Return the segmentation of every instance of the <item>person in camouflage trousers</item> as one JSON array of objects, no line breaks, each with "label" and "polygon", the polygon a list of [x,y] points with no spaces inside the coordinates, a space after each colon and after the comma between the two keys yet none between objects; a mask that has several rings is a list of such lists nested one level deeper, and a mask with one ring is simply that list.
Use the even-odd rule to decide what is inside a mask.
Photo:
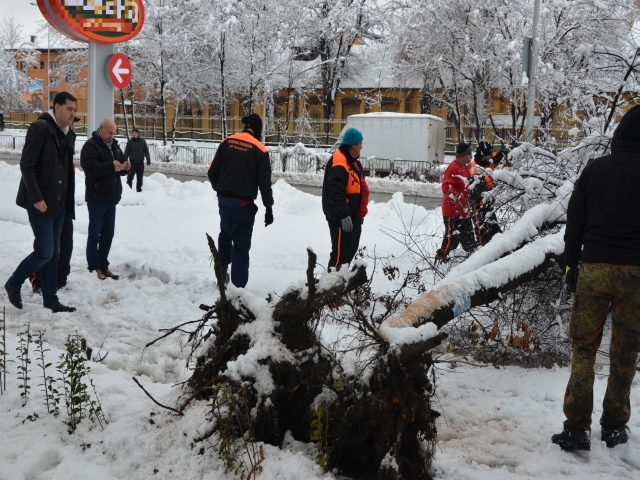
[{"label": "person in camouflage trousers", "polygon": [[605,321],[611,310],[612,326],[610,353],[610,370],[601,419],[601,439],[610,448],[628,441],[630,434],[627,424],[631,416],[630,397],[631,386],[635,375],[640,344],[640,217],[635,210],[640,202],[640,116],[640,107],[635,107],[624,115],[612,139],[612,154],[589,161],[577,182],[569,203],[565,236],[566,284],[575,295],[569,326],[569,335],[572,341],[571,373],[564,399],[564,412],[566,419],[563,432],[552,436],[552,442],[567,450],[590,450],[591,419],[593,407],[594,363],[602,340]]}]

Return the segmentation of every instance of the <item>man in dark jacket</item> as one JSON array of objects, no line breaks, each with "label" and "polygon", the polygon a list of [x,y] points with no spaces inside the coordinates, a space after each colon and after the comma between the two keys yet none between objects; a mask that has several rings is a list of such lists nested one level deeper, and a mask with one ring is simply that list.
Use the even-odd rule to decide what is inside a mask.
[{"label": "man in dark jacket", "polygon": [[60,252],[60,237],[66,209],[74,210],[74,173],[71,153],[75,140],[75,135],[69,128],[74,118],[76,110],[76,99],[67,92],[59,92],[54,99],[54,109],[41,115],[28,129],[20,164],[22,176],[16,201],[17,205],[27,210],[31,226],[35,236],[34,251],[22,261],[5,286],[10,302],[17,308],[22,309],[20,289],[25,280],[35,271],[42,270],[42,283],[43,305],[55,312],[74,312],[75,308],[66,306],[60,303],[56,293],[56,283],[58,260]]},{"label": "man in dark jacket", "polygon": [[351,127],[345,131],[339,149],[333,153],[326,166],[325,170],[322,193],[322,201],[323,211],[329,226],[332,248],[328,268],[340,269],[341,265],[350,263],[353,259],[358,250],[364,216],[367,212],[369,191],[364,178],[362,166],[358,160],[362,149],[363,135],[359,130]]},{"label": "man in dark jacket", "polygon": [[[271,185],[271,167],[268,151],[260,141],[263,122],[258,114],[252,114],[241,119],[246,128],[240,133],[229,136],[221,142],[209,167],[208,175],[213,189],[217,192],[221,223],[218,244],[220,259],[225,270],[226,283],[230,280],[236,287],[244,288],[248,282],[249,266],[249,255],[255,218],[258,208],[254,202],[260,189],[262,202],[266,209],[265,218],[265,227],[273,223],[273,197]],[[231,264],[231,274],[229,278],[228,268]]]},{"label": "man in dark jacket", "polygon": [[[60,236],[60,252],[58,261],[57,278],[57,289],[59,290],[67,284],[67,280],[71,270],[70,264],[73,248],[73,221],[75,218],[75,202],[70,202],[67,208],[65,208],[65,217]],[[33,273],[30,278],[30,282],[35,293],[41,293],[41,287],[42,271],[38,271]],[[75,153],[75,145],[69,149],[70,160],[72,163],[74,174],[70,181],[75,192],[75,164],[73,160]],[[74,132],[74,124],[81,120],[76,116],[70,126],[70,131]],[[73,133],[73,138],[75,143],[75,133]]]},{"label": "man in dark jacket", "polygon": [[137,128],[133,128],[132,133],[132,137],[127,143],[124,154],[125,160],[129,160],[132,165],[127,177],[127,184],[131,189],[134,176],[137,176],[136,185],[137,192],[141,192],[142,188],[144,172],[144,161],[146,157],[147,165],[150,165],[150,156],[148,146],[145,140],[139,136],[139,131]]},{"label": "man in dark jacket", "polygon": [[640,200],[640,107],[636,106],[624,115],[612,138],[612,154],[591,160],[586,166],[575,185],[568,207],[565,237],[566,282],[570,291],[575,292],[569,330],[572,346],[571,374],[564,398],[564,411],[566,419],[563,432],[552,437],[552,442],[567,450],[589,450],[593,402],[594,366],[608,312],[611,308],[612,325],[608,384],[603,403],[603,412],[600,419],[602,440],[610,448],[628,441],[629,435],[628,422],[630,418],[630,390],[636,372],[637,354],[640,349],[640,220],[637,210]]},{"label": "man in dark jacket", "polygon": [[106,119],[101,122],[97,131],[93,132],[91,138],[86,142],[81,151],[81,165],[85,175],[86,192],[85,197],[89,214],[89,223],[86,253],[89,271],[96,271],[99,279],[111,278],[116,281],[119,277],[110,271],[108,258],[115,230],[116,206],[122,197],[122,186],[120,177],[126,175],[131,167],[131,163],[126,161],[115,137],[117,129],[115,122],[110,119]]}]

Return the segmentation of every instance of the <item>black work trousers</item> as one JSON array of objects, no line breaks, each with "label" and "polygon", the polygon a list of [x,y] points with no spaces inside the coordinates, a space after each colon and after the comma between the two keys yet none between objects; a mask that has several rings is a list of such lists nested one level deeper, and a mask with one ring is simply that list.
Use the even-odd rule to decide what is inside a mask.
[{"label": "black work trousers", "polygon": [[342,226],[329,222],[330,235],[331,237],[332,249],[329,262],[329,268],[338,269],[343,264],[349,264],[353,259],[358,251],[360,238],[362,229],[362,221],[359,219],[353,222],[353,230],[349,234],[343,231]]},{"label": "black work trousers", "polygon": [[441,248],[441,252],[446,256],[450,251],[455,250],[460,244],[465,252],[472,252],[478,245],[474,236],[474,227],[471,218],[451,217],[443,216],[445,229],[444,237]]},{"label": "black work trousers", "polygon": [[134,176],[137,176],[136,183],[136,191],[141,192],[142,190],[144,171],[144,162],[136,163],[131,162],[131,168],[127,176],[127,183],[131,188]]}]

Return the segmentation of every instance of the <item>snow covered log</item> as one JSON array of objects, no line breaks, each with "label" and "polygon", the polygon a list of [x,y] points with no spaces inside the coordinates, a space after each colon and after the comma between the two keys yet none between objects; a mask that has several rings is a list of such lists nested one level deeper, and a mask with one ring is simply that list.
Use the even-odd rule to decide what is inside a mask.
[{"label": "snow covered log", "polygon": [[[397,480],[406,479],[426,480],[431,478],[428,471],[435,450],[436,432],[435,421],[439,414],[430,407],[435,385],[431,381],[431,350],[446,338],[446,334],[431,335],[421,341],[395,347],[380,337],[371,354],[369,372],[363,376],[345,374],[340,362],[322,342],[318,319],[325,309],[340,309],[343,302],[368,282],[365,266],[315,276],[316,256],[310,249],[306,281],[286,291],[275,305],[265,304],[242,289],[225,288],[214,241],[208,237],[221,296],[214,306],[201,306],[207,311],[197,329],[190,334],[189,341],[204,348],[197,360],[193,375],[185,385],[181,411],[195,398],[209,399],[220,385],[224,385],[244,406],[238,409],[243,432],[253,432],[253,440],[280,446],[288,431],[297,441],[314,442],[318,450],[317,462],[326,468],[355,479]],[[210,430],[197,440],[202,440],[217,434],[216,424],[212,423]]]},{"label": "snow covered log", "polygon": [[474,253],[464,262],[453,268],[447,276],[437,284],[435,288],[422,294],[409,305],[405,311],[387,319],[380,329],[382,333],[394,329],[411,328],[404,336],[411,339],[409,332],[430,323],[439,328],[470,308],[488,304],[499,299],[500,295],[537,278],[557,262],[564,251],[564,227],[555,233],[544,236],[539,235],[551,226],[556,226],[564,220],[570,195],[573,190],[573,182],[567,181],[557,189],[557,197],[552,201],[534,206],[529,210],[507,231],[497,235],[487,244]]}]

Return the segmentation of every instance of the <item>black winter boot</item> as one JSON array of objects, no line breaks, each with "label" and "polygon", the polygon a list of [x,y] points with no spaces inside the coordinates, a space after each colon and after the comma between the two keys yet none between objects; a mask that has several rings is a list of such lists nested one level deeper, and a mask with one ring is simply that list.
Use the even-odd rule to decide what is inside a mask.
[{"label": "black winter boot", "polygon": [[626,443],[630,437],[630,432],[629,427],[625,426],[621,428],[613,428],[602,426],[601,441],[605,441],[608,448],[612,448],[620,444]]},{"label": "black winter boot", "polygon": [[559,445],[564,450],[577,450],[590,451],[590,429],[583,430],[581,429],[570,429],[565,428],[562,433],[556,434],[551,437],[552,443]]},{"label": "black winter boot", "polygon": [[19,289],[16,289],[9,285],[8,280],[4,287],[7,292],[9,301],[15,307],[19,309],[23,308],[21,297],[21,293]]}]

